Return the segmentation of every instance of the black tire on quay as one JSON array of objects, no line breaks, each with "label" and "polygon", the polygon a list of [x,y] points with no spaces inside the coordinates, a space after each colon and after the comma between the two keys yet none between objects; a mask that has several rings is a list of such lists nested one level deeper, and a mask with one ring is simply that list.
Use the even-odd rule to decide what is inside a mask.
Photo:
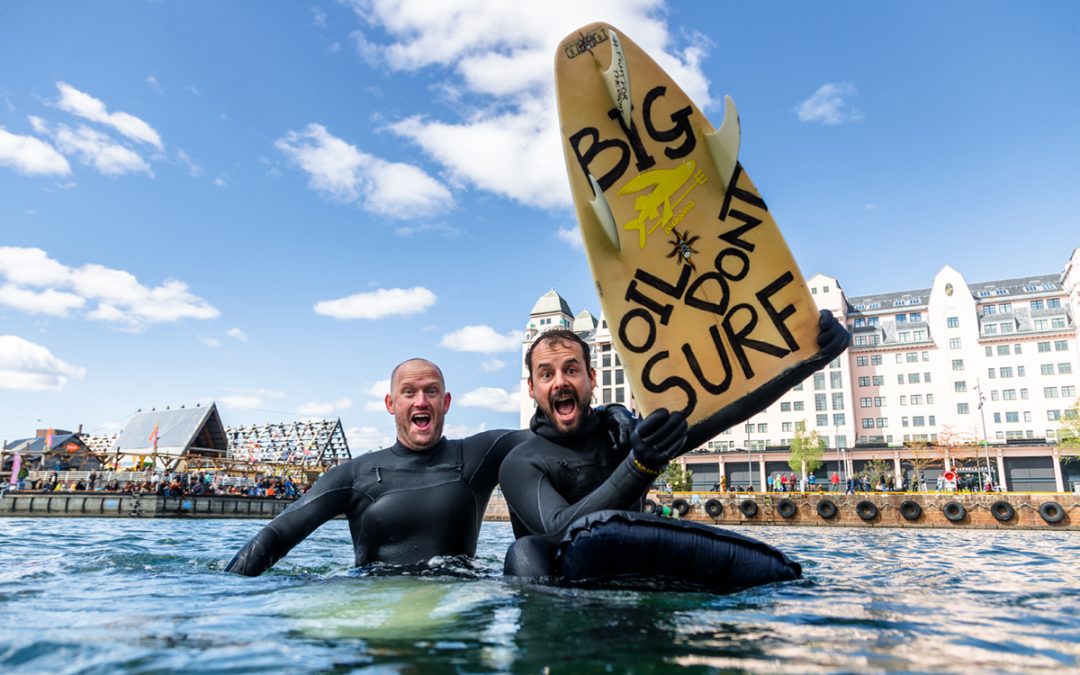
[{"label": "black tire on quay", "polygon": [[990,505],[990,509],[991,515],[998,521],[1003,523],[1012,520],[1015,516],[1015,508],[1008,502],[1004,500],[999,500]]},{"label": "black tire on quay", "polygon": [[877,517],[879,512],[878,507],[872,502],[868,500],[862,500],[856,505],[855,509],[858,516],[864,521],[870,521]]},{"label": "black tire on quay", "polygon": [[690,504],[685,499],[679,498],[672,501],[672,509],[677,512],[680,517],[686,515],[690,509]]},{"label": "black tire on quay", "polygon": [[833,518],[837,515],[838,509],[835,503],[831,500],[827,499],[823,499],[817,503],[816,510],[817,514],[822,518],[828,520]]},{"label": "black tire on quay", "polygon": [[956,501],[949,501],[941,508],[947,520],[954,523],[957,523],[963,520],[967,515],[966,508],[960,503]]},{"label": "black tire on quay", "polygon": [[1061,522],[1065,516],[1065,510],[1057,502],[1051,501],[1041,503],[1039,507],[1039,512],[1044,521],[1049,524],[1055,524]]},{"label": "black tire on quay", "polygon": [[798,510],[797,506],[794,501],[788,498],[782,498],[777,503],[776,510],[779,515],[785,519],[789,519],[795,516]]},{"label": "black tire on quay", "polygon": [[657,509],[657,505],[655,501],[651,499],[646,499],[644,503],[644,507],[643,509],[645,513],[655,513]]},{"label": "black tire on quay", "polygon": [[899,510],[902,516],[909,521],[913,521],[919,518],[922,514],[922,508],[916,501],[907,500],[900,505]]},{"label": "black tire on quay", "polygon": [[738,508],[742,515],[747,518],[751,518],[757,515],[758,511],[758,506],[756,500],[747,498],[741,501]]},{"label": "black tire on quay", "polygon": [[723,513],[723,505],[718,499],[708,499],[704,506],[705,512],[711,517],[715,518],[720,517]]}]

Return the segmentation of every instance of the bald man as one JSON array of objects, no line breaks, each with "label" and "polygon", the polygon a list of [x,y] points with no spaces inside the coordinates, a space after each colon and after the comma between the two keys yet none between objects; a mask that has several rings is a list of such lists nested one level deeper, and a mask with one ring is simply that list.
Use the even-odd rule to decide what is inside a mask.
[{"label": "bald man", "polygon": [[[395,418],[397,440],[394,446],[354,458],[326,472],[304,496],[269,523],[236,554],[225,570],[252,577],[263,573],[324,522],[343,514],[348,518],[357,566],[377,562],[411,566],[438,556],[475,555],[480,527],[504,457],[512,448],[532,436],[531,431],[489,430],[457,441],[443,438],[443,425],[452,400],[439,367],[425,359],[409,359],[393,369],[390,391],[385,397],[386,410]],[[616,426],[614,415],[604,418]]]}]

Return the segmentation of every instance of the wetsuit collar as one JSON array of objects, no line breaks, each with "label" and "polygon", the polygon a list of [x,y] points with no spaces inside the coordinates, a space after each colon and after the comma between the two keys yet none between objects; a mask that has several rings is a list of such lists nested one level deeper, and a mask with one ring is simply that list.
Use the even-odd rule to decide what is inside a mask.
[{"label": "wetsuit collar", "polygon": [[559,431],[555,427],[539,408],[537,409],[530,423],[530,429],[536,434],[564,447],[573,449],[578,446],[580,440],[594,435],[602,426],[600,418],[590,407],[581,428],[573,434],[565,434]]},{"label": "wetsuit collar", "polygon": [[406,458],[413,458],[429,456],[436,454],[444,447],[447,441],[444,435],[436,444],[422,451],[416,451],[402,444],[399,439],[394,445],[390,447],[391,452],[396,456]]}]

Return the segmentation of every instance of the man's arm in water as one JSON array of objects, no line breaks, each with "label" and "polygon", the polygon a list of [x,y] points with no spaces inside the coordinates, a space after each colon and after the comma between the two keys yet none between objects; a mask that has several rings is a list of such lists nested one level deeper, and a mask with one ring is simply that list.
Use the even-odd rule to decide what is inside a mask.
[{"label": "man's arm in water", "polygon": [[324,523],[348,510],[353,498],[353,462],[348,462],[332,469],[322,476],[304,496],[276,517],[236,553],[224,571],[247,576],[258,576],[271,567],[294,547]]}]

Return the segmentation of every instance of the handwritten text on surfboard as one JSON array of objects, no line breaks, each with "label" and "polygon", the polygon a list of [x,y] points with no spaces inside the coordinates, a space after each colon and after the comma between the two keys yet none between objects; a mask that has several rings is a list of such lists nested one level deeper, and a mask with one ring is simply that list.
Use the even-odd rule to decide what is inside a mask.
[{"label": "handwritten text on surfboard", "polygon": [[[779,359],[801,348],[784,322],[797,312],[794,306],[775,299],[795,279],[791,271],[786,271],[750,294],[742,290],[733,297],[732,284],[748,277],[756,244],[748,238],[763,221],[751,214],[754,209],[768,210],[763,200],[751,191],[737,187],[742,167],[737,167],[716,222],[694,223],[704,236],[715,236],[727,245],[715,256],[711,266],[691,266],[688,260],[676,258],[679,267],[650,271],[637,269],[623,296],[628,305],[618,322],[618,339],[630,352],[647,357],[641,376],[644,389],[658,394],[674,389],[682,391],[687,401],[682,414],[689,416],[697,405],[699,390],[717,396],[727,392],[734,382],[734,361],[745,380],[755,375],[748,353],[749,349]],[[651,193],[636,198],[635,207],[640,217],[623,225],[624,229],[637,231],[640,248],[646,246],[646,237],[662,224],[669,233],[676,217],[690,209],[672,212],[672,199],[677,203],[708,178],[689,160],[674,168],[648,172],[657,162],[645,147],[646,139],[662,145],[664,156],[675,161],[692,153],[697,142],[691,119],[694,110],[689,106],[670,113],[667,120],[654,120],[653,106],[667,91],[659,85],[646,93],[641,109],[647,139],[642,138],[635,123],[628,129],[615,108],[608,113],[623,132],[623,138],[602,138],[597,127],[584,127],[567,138],[586,177],[594,161],[603,155],[607,172],[594,177],[601,190],[606,191],[624,176],[633,157],[638,175],[619,190],[621,196],[654,187]],[[665,349],[653,352],[660,331],[679,329],[669,324],[676,307],[711,313],[718,318],[709,324],[706,336],[685,336],[659,341],[663,344],[683,340],[678,356]],[[780,345],[753,336],[762,316],[769,320],[782,340]],[[685,367],[667,363],[669,359],[685,359]],[[667,373],[684,373],[687,366],[694,379]],[[707,372],[702,362],[715,364]]]}]

